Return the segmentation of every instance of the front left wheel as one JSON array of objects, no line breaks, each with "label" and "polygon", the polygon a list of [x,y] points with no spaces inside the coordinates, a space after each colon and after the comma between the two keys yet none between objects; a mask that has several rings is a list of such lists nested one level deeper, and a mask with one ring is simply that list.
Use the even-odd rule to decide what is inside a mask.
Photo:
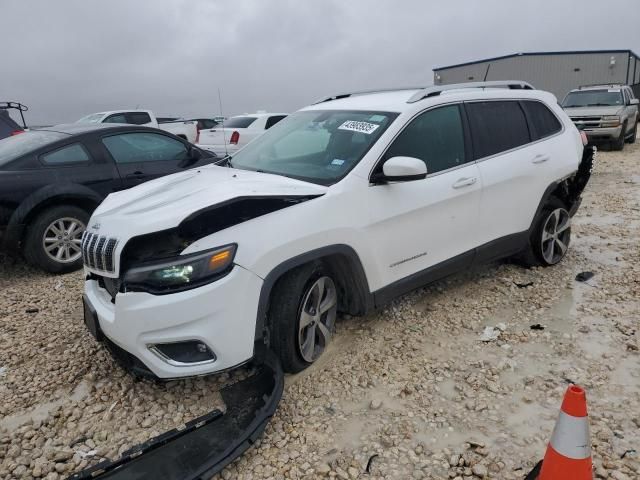
[{"label": "front left wheel", "polygon": [[273,292],[269,314],[269,318],[271,345],[280,358],[285,371],[292,373],[300,372],[316,361],[323,354],[331,340],[334,331],[338,305],[338,292],[334,279],[320,264],[310,264],[294,269],[278,281]]}]

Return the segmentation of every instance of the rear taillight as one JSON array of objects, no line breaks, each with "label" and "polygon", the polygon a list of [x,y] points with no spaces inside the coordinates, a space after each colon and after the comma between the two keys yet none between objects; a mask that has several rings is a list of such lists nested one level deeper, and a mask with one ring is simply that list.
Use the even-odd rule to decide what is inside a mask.
[{"label": "rear taillight", "polygon": [[12,136],[24,133],[26,132],[23,130],[14,130],[16,131],[12,131],[11,134]]},{"label": "rear taillight", "polygon": [[586,146],[588,143],[588,139],[587,135],[584,131],[580,131],[580,135],[582,140],[583,146]]},{"label": "rear taillight", "polygon": [[230,144],[234,144],[237,145],[239,141],[240,135],[238,131],[234,131],[231,136],[230,139]]}]

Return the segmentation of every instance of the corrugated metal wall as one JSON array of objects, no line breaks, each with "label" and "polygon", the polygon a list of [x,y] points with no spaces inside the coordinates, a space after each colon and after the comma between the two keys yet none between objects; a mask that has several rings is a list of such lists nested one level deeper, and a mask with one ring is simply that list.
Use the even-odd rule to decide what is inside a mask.
[{"label": "corrugated metal wall", "polygon": [[601,83],[638,83],[631,81],[634,64],[636,64],[635,77],[640,80],[640,61],[624,51],[624,53],[586,53],[523,55],[486,62],[434,71],[434,84],[460,83],[483,80],[489,64],[487,80],[522,80],[530,82],[537,88],[552,92],[561,100],[572,89],[582,85]]}]

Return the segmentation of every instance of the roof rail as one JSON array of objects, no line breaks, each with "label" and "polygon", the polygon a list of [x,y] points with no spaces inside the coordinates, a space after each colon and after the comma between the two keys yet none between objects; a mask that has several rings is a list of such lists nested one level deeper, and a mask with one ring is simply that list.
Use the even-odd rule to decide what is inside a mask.
[{"label": "roof rail", "polygon": [[433,86],[425,88],[415,94],[407,100],[407,103],[413,103],[429,97],[437,96],[446,91],[473,88],[494,88],[517,89],[534,90],[533,86],[527,82],[515,80],[506,80],[504,81],[495,81],[473,82]]},{"label": "roof rail", "polygon": [[375,89],[360,91],[352,92],[348,92],[324,97],[312,103],[313,105],[330,101],[346,98],[353,96],[369,94],[408,90],[421,90],[425,88],[424,86],[419,86],[415,87],[399,87],[391,88]]},{"label": "roof rail", "polygon": [[618,83],[599,83],[595,84],[592,84],[582,85],[578,87],[578,90],[581,90],[585,88],[598,87],[621,87],[626,86],[626,84]]}]

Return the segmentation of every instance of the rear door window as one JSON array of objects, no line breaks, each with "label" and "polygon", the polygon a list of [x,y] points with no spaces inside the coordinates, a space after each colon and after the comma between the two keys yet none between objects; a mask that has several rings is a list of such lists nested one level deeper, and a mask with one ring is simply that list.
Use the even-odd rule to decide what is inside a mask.
[{"label": "rear door window", "polygon": [[128,123],[126,117],[124,113],[120,114],[116,114],[108,116],[103,122],[104,123],[124,123],[124,124]]},{"label": "rear door window", "polygon": [[267,121],[265,126],[265,130],[268,129],[286,117],[287,116],[281,115],[277,116],[275,116],[269,117]]},{"label": "rear door window", "polygon": [[72,144],[41,155],[40,160],[47,165],[61,165],[83,163],[87,163],[90,161],[90,157],[82,145],[78,144]]},{"label": "rear door window", "polygon": [[246,128],[250,126],[257,118],[255,117],[232,117],[224,122],[224,128]]},{"label": "rear door window", "polygon": [[538,140],[552,135],[561,131],[562,127],[561,123],[548,107],[543,104],[543,103],[535,101],[523,101],[522,104],[525,110],[531,131],[532,140]]},{"label": "rear door window", "polygon": [[111,155],[118,164],[145,162],[166,161],[174,161],[178,162],[186,159],[188,156],[187,148],[182,142],[161,134],[142,132],[113,135],[103,138],[102,142],[108,150]]},{"label": "rear door window", "polygon": [[464,132],[460,109],[459,105],[449,105],[424,112],[412,121],[397,137],[387,151],[384,157],[386,159],[397,156],[405,156],[418,158],[425,162],[428,174],[434,173],[458,166],[466,163]]},{"label": "rear door window", "polygon": [[145,112],[132,112],[127,115],[128,119],[128,123],[138,125],[143,125],[151,122],[151,118],[149,114]]},{"label": "rear door window", "polygon": [[465,104],[471,130],[475,158],[479,159],[510,150],[529,143],[531,140],[524,112],[517,101],[487,101],[485,102],[470,102]]}]

